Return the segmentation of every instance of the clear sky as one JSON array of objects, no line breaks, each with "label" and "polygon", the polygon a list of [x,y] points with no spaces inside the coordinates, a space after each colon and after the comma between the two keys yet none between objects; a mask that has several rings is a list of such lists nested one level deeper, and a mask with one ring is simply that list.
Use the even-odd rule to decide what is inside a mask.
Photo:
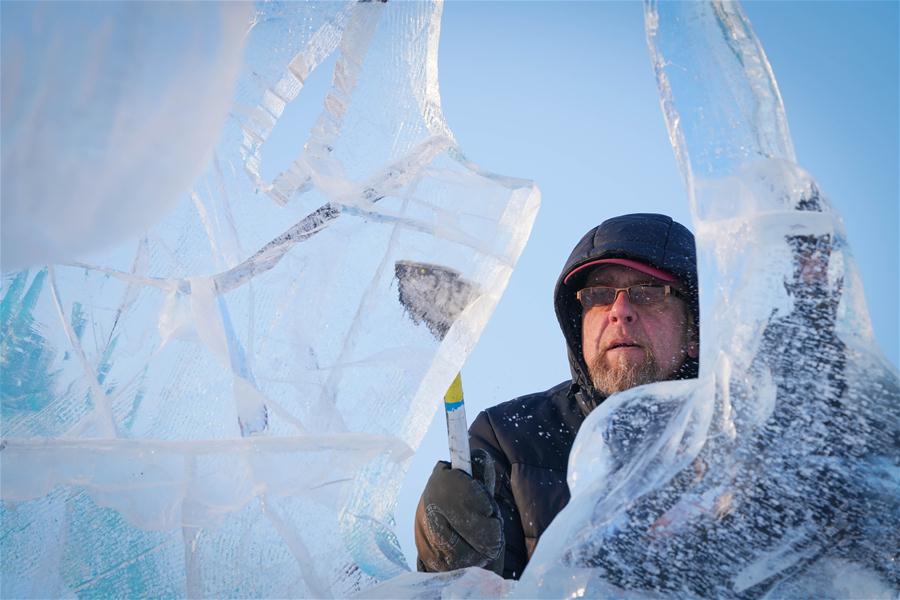
[{"label": "clear sky", "polygon": [[[628,212],[663,212],[690,226],[686,194],[666,135],[644,37],[642,4],[635,2],[466,2],[449,0],[444,7],[439,63],[444,115],[469,159],[494,172],[533,179],[542,190],[542,206],[529,241],[501,302],[462,372],[469,422],[482,409],[523,394],[544,390],[569,377],[565,346],[553,312],[551,291],[572,246],[587,230],[608,217]],[[858,261],[878,344],[895,369],[898,364],[898,287],[900,283],[900,213],[900,158],[898,154],[900,99],[898,95],[900,13],[896,2],[750,2],[743,5],[769,57],[783,97],[798,159],[843,216],[853,254]],[[434,462],[447,456],[443,416],[439,414],[414,460],[397,508],[397,532],[413,567],[412,513]]]}]

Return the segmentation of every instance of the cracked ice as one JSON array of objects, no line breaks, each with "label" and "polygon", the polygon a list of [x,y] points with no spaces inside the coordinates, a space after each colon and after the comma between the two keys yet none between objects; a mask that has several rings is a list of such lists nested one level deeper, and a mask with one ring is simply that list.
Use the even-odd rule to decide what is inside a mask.
[{"label": "cracked ice", "polygon": [[[111,196],[125,216],[138,216],[148,197],[174,195],[178,201],[138,238],[110,230],[105,249],[61,242],[52,254],[21,252],[11,264],[57,263],[4,273],[2,315],[3,596],[344,596],[408,569],[393,531],[392,511],[410,454],[417,447],[447,388],[497,303],[531,229],[540,197],[532,182],[496,176],[465,161],[441,115],[436,73],[441,4],[344,2],[221,7],[232,45],[220,56],[244,55],[244,68],[234,79],[234,99],[213,151],[181,145],[181,132],[216,114],[213,102],[194,115],[189,101],[149,144],[154,149],[144,181],[113,159],[135,159],[102,132],[66,131],[47,141],[26,124],[15,134],[31,143],[10,154],[4,119],[4,243],[27,249],[9,230],[30,223],[8,218],[7,186],[30,215],[59,212],[68,238],[93,240],[95,228],[114,229],[126,218],[103,213]],[[411,319],[399,296],[396,264],[435,264],[466,279],[470,292],[439,339]],[[49,20],[57,48],[91,27],[111,27],[106,53],[129,50],[122,40],[134,10],[150,12],[143,52],[152,53],[155,35],[178,31],[177,6],[97,6],[88,23],[72,21],[48,5],[25,5],[23,22]],[[105,188],[79,209],[82,221],[57,208],[37,178],[88,195],[66,168],[88,141],[97,140],[99,159],[89,154],[78,167],[126,179],[126,190]],[[289,104],[301,100],[319,109],[310,132],[293,131],[292,162],[269,180],[262,175],[273,151],[267,144]],[[182,95],[205,91],[227,98],[228,79],[215,88],[204,81],[222,71],[214,59],[199,67],[182,56],[195,81],[161,70],[163,105],[177,109]],[[191,172],[175,176],[164,169],[186,153],[209,162],[189,194],[172,192]],[[4,6],[4,72],[43,59],[36,46],[8,53],[8,20]],[[77,76],[113,79],[119,64],[81,62],[78,54],[69,65]],[[44,157],[42,169],[7,178],[38,142],[59,150]],[[104,105],[114,108],[144,91],[142,80],[129,85]],[[331,78],[323,98],[305,98],[305,84],[313,77]],[[51,117],[72,107],[44,106]],[[206,13],[189,24],[209,23]]]}]

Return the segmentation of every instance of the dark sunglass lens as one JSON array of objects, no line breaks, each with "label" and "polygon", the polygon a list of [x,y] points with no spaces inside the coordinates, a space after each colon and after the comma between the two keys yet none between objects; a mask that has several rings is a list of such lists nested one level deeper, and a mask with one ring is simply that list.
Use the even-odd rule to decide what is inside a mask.
[{"label": "dark sunglass lens", "polygon": [[629,287],[629,298],[632,303],[642,305],[653,304],[662,301],[665,296],[665,290],[664,286],[648,285]]},{"label": "dark sunglass lens", "polygon": [[581,302],[584,308],[590,308],[594,306],[606,306],[614,303],[615,289],[606,287],[592,287],[581,290]]}]

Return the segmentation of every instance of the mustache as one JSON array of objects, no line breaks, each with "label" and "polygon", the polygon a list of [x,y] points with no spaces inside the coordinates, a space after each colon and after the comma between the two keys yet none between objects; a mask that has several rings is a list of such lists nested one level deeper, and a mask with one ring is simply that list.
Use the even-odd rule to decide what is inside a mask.
[{"label": "mustache", "polygon": [[605,354],[609,350],[621,347],[637,347],[649,352],[649,345],[642,340],[631,338],[622,337],[608,342],[602,345],[599,350],[601,355]]}]

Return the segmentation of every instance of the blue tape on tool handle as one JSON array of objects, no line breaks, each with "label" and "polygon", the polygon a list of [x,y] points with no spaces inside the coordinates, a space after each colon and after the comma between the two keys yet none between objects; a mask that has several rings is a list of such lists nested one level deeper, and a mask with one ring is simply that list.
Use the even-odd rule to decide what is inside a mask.
[{"label": "blue tape on tool handle", "polygon": [[445,409],[447,412],[451,412],[463,406],[464,402],[460,374],[457,375],[445,394],[444,401]]}]

